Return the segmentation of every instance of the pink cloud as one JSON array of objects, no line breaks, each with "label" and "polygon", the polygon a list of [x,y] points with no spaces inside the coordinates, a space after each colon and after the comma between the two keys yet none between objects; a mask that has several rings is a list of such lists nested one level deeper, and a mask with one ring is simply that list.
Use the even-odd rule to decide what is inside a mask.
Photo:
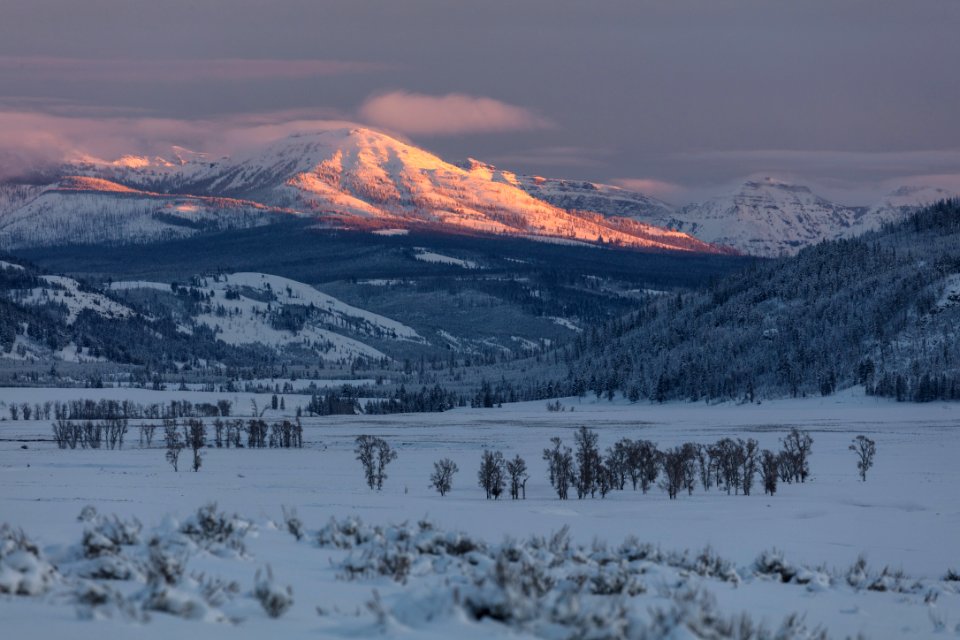
[{"label": "pink cloud", "polygon": [[399,91],[394,91],[369,98],[361,105],[359,113],[363,119],[374,125],[408,134],[445,135],[503,132],[542,129],[552,126],[548,120],[527,109],[490,98],[458,94],[435,96]]},{"label": "pink cloud", "polygon": [[245,114],[208,120],[202,119],[191,120],[135,115],[109,115],[87,114],[76,116],[63,116],[58,102],[52,112],[0,109],[0,178],[28,174],[63,161],[92,160],[113,160],[126,154],[169,156],[172,146],[176,145],[208,152],[215,156],[270,142],[294,133],[315,131],[356,124],[338,117],[338,113],[327,110],[303,110]]},{"label": "pink cloud", "polygon": [[161,82],[168,83],[206,81],[239,81],[276,78],[293,79],[377,71],[391,68],[384,64],[355,61],[308,59],[253,59],[231,58],[201,59],[100,59],[33,56],[0,56],[0,74],[10,74],[47,80],[113,81],[128,82]]}]

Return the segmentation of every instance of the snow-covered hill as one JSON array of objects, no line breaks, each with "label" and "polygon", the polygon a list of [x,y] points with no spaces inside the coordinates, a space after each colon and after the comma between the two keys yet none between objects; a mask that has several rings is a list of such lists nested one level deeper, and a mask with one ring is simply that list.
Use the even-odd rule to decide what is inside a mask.
[{"label": "snow-covered hill", "polygon": [[[218,339],[233,345],[259,344],[276,348],[291,347],[314,353],[327,361],[350,360],[358,356],[377,358],[386,357],[381,351],[363,342],[365,338],[381,340],[400,340],[421,343],[426,342],[414,329],[391,319],[347,304],[308,285],[294,280],[264,273],[235,273],[201,278],[190,285],[208,296],[200,306],[200,312],[190,320],[213,329]],[[139,281],[112,283],[111,288],[118,291],[142,289],[171,290],[169,285]]]},{"label": "snow-covered hill", "polygon": [[0,196],[0,246],[7,249],[68,244],[138,243],[185,237],[207,230],[251,227],[266,224],[285,212],[253,202],[219,197],[163,194],[137,189],[107,179],[84,176],[70,176],[44,188],[8,186]]},{"label": "snow-covered hill", "polygon": [[[131,156],[109,164],[86,163],[63,167],[64,175],[81,175],[54,184],[28,202],[0,210],[0,246],[12,247],[59,244],[68,238],[73,242],[137,242],[192,233],[177,226],[184,205],[196,207],[219,228],[226,226],[250,226],[247,210],[257,210],[256,224],[279,218],[270,213],[310,215],[324,225],[369,230],[421,228],[443,231],[548,237],[649,249],[712,252],[719,250],[686,234],[627,219],[611,218],[597,213],[569,211],[532,196],[515,180],[506,180],[483,167],[463,168],[445,162],[431,153],[369,129],[347,128],[293,136],[234,157],[211,161],[191,156],[172,161]],[[208,211],[214,198],[217,212]]]}]

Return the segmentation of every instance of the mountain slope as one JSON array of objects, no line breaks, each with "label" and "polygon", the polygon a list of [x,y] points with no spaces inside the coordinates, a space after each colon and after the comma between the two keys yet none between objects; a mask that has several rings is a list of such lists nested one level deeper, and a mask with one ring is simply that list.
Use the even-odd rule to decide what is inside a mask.
[{"label": "mountain slope", "polygon": [[676,209],[672,205],[642,193],[611,185],[586,181],[550,178],[519,174],[497,168],[492,165],[470,158],[460,166],[475,174],[488,175],[491,180],[516,186],[537,199],[568,211],[588,211],[602,214],[608,217],[622,217],[656,225],[658,220],[669,220]]},{"label": "mountain slope", "polygon": [[143,190],[106,179],[87,176],[68,176],[43,188],[8,187],[6,198],[0,199],[0,246],[7,249],[64,244],[93,244],[142,243],[190,236],[202,231],[252,227],[267,224],[285,212],[253,202],[218,197],[164,194]]}]

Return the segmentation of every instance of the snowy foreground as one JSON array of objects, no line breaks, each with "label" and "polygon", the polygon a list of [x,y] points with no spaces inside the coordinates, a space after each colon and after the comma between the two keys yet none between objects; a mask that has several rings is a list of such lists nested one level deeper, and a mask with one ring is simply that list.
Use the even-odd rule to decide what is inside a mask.
[{"label": "snowy foreground", "polygon": [[[766,637],[782,631],[782,637],[940,637],[960,637],[960,582],[945,579],[948,570],[960,571],[960,406],[898,404],[850,395],[823,399],[787,400],[748,406],[687,404],[657,406],[565,400],[566,412],[547,412],[544,402],[431,414],[306,418],[303,449],[206,449],[201,471],[173,473],[157,435],[151,448],[141,448],[134,423],[122,450],[57,450],[48,421],[0,421],[0,521],[13,527],[0,531],[0,588],[36,595],[0,595],[0,625],[6,638],[201,637],[208,638],[313,637],[525,638]],[[814,436],[811,482],[781,485],[777,496],[734,496],[714,489],[669,501],[665,492],[615,491],[605,498],[559,501],[551,490],[541,453],[554,435],[573,445],[573,430],[583,424],[598,431],[603,449],[622,437],[652,439],[662,448],[686,441],[711,442],[723,437],[755,437],[763,448],[779,449],[779,438],[795,425]],[[523,456],[531,469],[526,501],[487,501],[475,478],[484,446]],[[236,414],[247,413],[250,395],[129,390],[0,389],[0,403],[86,397],[161,402],[177,397],[196,402],[233,398]],[[352,449],[357,434],[378,434],[399,452],[381,492],[368,490]],[[860,433],[877,441],[877,460],[865,483],[859,481],[849,442]],[[459,465],[452,492],[442,498],[426,485],[434,460],[449,456]],[[287,395],[289,414],[306,397]]]}]

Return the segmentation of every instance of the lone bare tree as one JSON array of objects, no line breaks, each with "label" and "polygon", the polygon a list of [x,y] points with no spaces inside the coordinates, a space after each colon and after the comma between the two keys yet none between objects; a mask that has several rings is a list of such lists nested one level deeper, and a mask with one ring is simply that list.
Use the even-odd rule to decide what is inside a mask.
[{"label": "lone bare tree", "polygon": [[385,470],[387,465],[397,457],[397,452],[393,450],[387,442],[381,438],[368,435],[361,435],[355,439],[355,449],[356,457],[363,467],[366,480],[369,488],[378,490],[382,489],[383,483],[387,476]]},{"label": "lone bare tree", "polygon": [[858,457],[857,467],[861,477],[861,480],[865,482],[867,471],[872,467],[876,451],[876,442],[863,435],[858,435],[849,447],[849,449],[855,452]]},{"label": "lone bare tree", "polygon": [[456,464],[448,458],[444,458],[434,463],[434,471],[430,477],[430,486],[435,489],[440,493],[441,497],[451,490],[452,486],[452,479],[454,475],[459,470]]}]

